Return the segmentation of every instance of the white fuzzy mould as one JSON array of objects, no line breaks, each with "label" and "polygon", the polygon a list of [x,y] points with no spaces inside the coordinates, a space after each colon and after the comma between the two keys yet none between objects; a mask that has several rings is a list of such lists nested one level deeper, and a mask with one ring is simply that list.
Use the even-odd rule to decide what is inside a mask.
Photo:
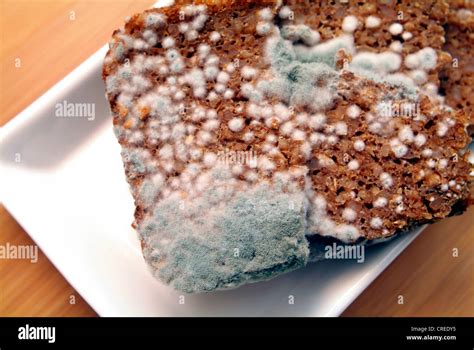
[{"label": "white fuzzy mould", "polygon": [[411,69],[415,69],[419,67],[420,65],[420,60],[417,54],[410,54],[406,56],[405,59],[404,63],[407,68]]},{"label": "white fuzzy mould", "polygon": [[347,33],[352,33],[357,29],[358,25],[358,21],[357,17],[353,16],[354,15],[349,15],[344,18],[342,24],[342,30]]},{"label": "white fuzzy mould", "polygon": [[276,136],[277,135],[272,134],[268,134],[270,135],[267,135],[266,140],[267,142],[272,143],[276,143],[278,139]]},{"label": "white fuzzy mould", "polygon": [[423,157],[427,158],[432,156],[433,155],[433,151],[431,149],[427,148],[425,149],[423,149],[421,153]]},{"label": "white fuzzy mould", "polygon": [[246,180],[252,182],[256,182],[258,179],[258,174],[254,171],[247,171],[245,175]]},{"label": "white fuzzy mould", "polygon": [[424,84],[427,80],[427,75],[425,71],[420,69],[416,69],[411,71],[410,71],[409,75],[412,80],[418,85],[420,85]]},{"label": "white fuzzy mould", "polygon": [[296,129],[292,132],[291,137],[292,139],[296,141],[302,141],[306,139],[306,133],[303,131],[299,129]]},{"label": "white fuzzy mould", "polygon": [[154,32],[153,30],[148,29],[143,32],[143,38],[147,41],[148,45],[153,46],[158,42],[158,37]]},{"label": "white fuzzy mould", "polygon": [[311,156],[311,154],[312,148],[310,143],[308,142],[303,142],[301,146],[300,147],[301,154],[305,157],[306,160],[309,160]]},{"label": "white fuzzy mould", "polygon": [[149,13],[145,18],[145,26],[149,28],[150,27],[160,27],[166,24],[167,20],[166,16],[164,14],[158,13]]},{"label": "white fuzzy mould", "polygon": [[365,21],[365,26],[368,28],[376,28],[380,26],[381,24],[381,19],[378,17],[371,15],[367,17]]},{"label": "white fuzzy mould", "polygon": [[304,127],[308,125],[309,123],[309,118],[308,114],[303,112],[304,113],[298,113],[295,120],[296,120],[296,124],[299,126],[303,126]]},{"label": "white fuzzy mould", "polygon": [[228,73],[223,71],[221,71],[217,76],[217,82],[225,85],[229,81],[230,77]]},{"label": "white fuzzy mould", "polygon": [[400,35],[403,31],[403,26],[399,23],[394,23],[389,26],[389,31],[393,36]]},{"label": "white fuzzy mould", "polygon": [[436,95],[438,92],[438,88],[435,84],[431,83],[427,83],[426,85],[425,83],[424,89],[425,93],[429,95],[430,97],[432,96],[436,96]]},{"label": "white fuzzy mould", "polygon": [[446,118],[445,120],[448,125],[449,126],[451,127],[455,125],[456,123],[456,121],[454,119],[450,118]]},{"label": "white fuzzy mould", "polygon": [[199,31],[203,28],[205,24],[208,19],[208,16],[204,14],[201,14],[194,18],[194,19],[191,24],[191,27],[196,30]]},{"label": "white fuzzy mould", "polygon": [[406,41],[410,40],[413,36],[414,35],[410,32],[405,32],[402,34],[402,38]]},{"label": "white fuzzy mould", "polygon": [[332,145],[336,145],[339,141],[339,138],[337,136],[333,135],[329,135],[327,138],[327,142]]},{"label": "white fuzzy mould", "polygon": [[169,174],[173,172],[175,170],[174,166],[174,162],[172,161],[166,161],[162,163],[161,162],[161,166],[165,171],[165,172]]},{"label": "white fuzzy mould", "polygon": [[382,228],[383,222],[381,218],[379,217],[375,217],[370,220],[370,226],[374,229],[378,229]]},{"label": "white fuzzy mould", "polygon": [[406,126],[401,127],[398,134],[398,137],[402,142],[407,143],[411,143],[414,141],[415,137],[413,132],[410,126],[408,125],[404,125]]},{"label": "white fuzzy mould", "polygon": [[403,45],[399,40],[392,42],[389,47],[390,49],[391,50],[397,53],[401,53],[403,49]]},{"label": "white fuzzy mould", "polygon": [[381,182],[383,187],[388,189],[389,188],[393,185],[393,180],[392,176],[388,173],[386,172],[382,172],[384,173],[381,173],[379,178]]},{"label": "white fuzzy mould", "polygon": [[376,208],[380,208],[384,207],[388,204],[388,200],[384,197],[379,197],[373,202],[373,206]]},{"label": "white fuzzy mould", "polygon": [[219,96],[215,91],[211,91],[208,95],[208,97],[206,97],[210,100],[208,101],[214,101],[218,99],[219,97]]},{"label": "white fuzzy mould", "polygon": [[272,10],[269,8],[264,8],[258,12],[259,17],[264,21],[270,21],[272,20],[274,16]]},{"label": "white fuzzy mould", "polygon": [[445,169],[448,165],[448,160],[443,158],[444,159],[440,159],[438,163],[438,169]]},{"label": "white fuzzy mould", "polygon": [[437,61],[437,55],[435,50],[429,47],[427,47],[422,49],[415,53],[407,55],[405,59],[405,66],[411,69],[415,69],[420,68],[424,70],[430,70],[436,67]]},{"label": "white fuzzy mould", "polygon": [[203,157],[203,161],[205,166],[209,167],[209,168],[214,166],[216,164],[217,160],[217,156],[215,153],[211,152],[206,152]]},{"label": "white fuzzy mould", "polygon": [[205,59],[209,54],[211,50],[211,48],[208,44],[202,43],[198,46],[198,48],[197,49],[199,57],[202,59]]},{"label": "white fuzzy mould", "polygon": [[429,47],[422,48],[417,54],[420,58],[421,69],[428,70],[435,68],[437,64],[437,56],[436,52],[433,48]]},{"label": "white fuzzy mould", "polygon": [[442,184],[441,186],[441,190],[444,192],[446,192],[450,189],[449,188],[448,184]]},{"label": "white fuzzy mould", "polygon": [[426,142],[426,137],[425,135],[420,133],[421,134],[417,134],[414,139],[414,142],[417,147],[419,147],[423,146]]},{"label": "white fuzzy mould", "polygon": [[206,66],[204,69],[204,76],[205,76],[207,80],[215,80],[217,77],[220,71],[218,67],[211,65],[210,66]]},{"label": "white fuzzy mould", "polygon": [[436,161],[433,159],[428,159],[426,162],[428,167],[430,168],[434,168],[436,165]]},{"label": "white fuzzy mould", "polygon": [[285,25],[283,28],[285,35],[285,39],[290,40],[293,42],[302,41],[305,45],[310,46],[314,46],[319,42],[321,37],[318,31],[312,30],[307,27],[308,26],[302,25]]},{"label": "white fuzzy mould", "polygon": [[226,88],[226,85],[222,83],[217,83],[216,85],[215,83],[214,89],[217,93],[221,94],[225,92]]},{"label": "white fuzzy mould", "polygon": [[168,66],[163,64],[164,65],[160,65],[158,69],[158,73],[162,76],[167,76],[169,74],[169,70]]},{"label": "white fuzzy mould", "polygon": [[190,155],[193,160],[197,161],[201,159],[203,154],[203,151],[199,148],[192,148],[190,151]]},{"label": "white fuzzy mould", "polygon": [[218,42],[221,38],[221,34],[219,32],[215,31],[214,31],[210,33],[209,38],[210,41],[216,43],[214,42]]},{"label": "white fuzzy mould", "polygon": [[163,38],[162,43],[162,47],[166,49],[173,47],[175,44],[175,40],[171,37],[167,36]]},{"label": "white fuzzy mould", "polygon": [[246,112],[248,116],[254,118],[258,119],[260,116],[260,107],[254,103],[248,103],[247,105]]},{"label": "white fuzzy mould", "polygon": [[360,166],[358,160],[354,160],[356,159],[352,160],[348,163],[348,169],[351,170],[355,170],[359,169]]},{"label": "white fuzzy mould", "polygon": [[241,71],[241,75],[244,79],[249,80],[253,79],[256,75],[257,74],[257,70],[251,67],[246,65],[247,66],[242,67]]},{"label": "white fuzzy mould", "polygon": [[265,105],[261,107],[259,111],[260,111],[261,118],[262,117],[266,119],[272,117],[274,113],[271,105]]},{"label": "white fuzzy mould", "polygon": [[327,202],[323,195],[322,195],[319,194],[314,197],[313,202],[314,209],[320,212],[324,212],[325,211],[327,206]]},{"label": "white fuzzy mould", "polygon": [[174,151],[173,153],[173,148],[171,145],[167,144],[162,147],[161,148],[158,153],[159,157],[163,159],[169,159],[173,157]]},{"label": "white fuzzy mould", "polygon": [[379,53],[367,52],[362,52],[358,53],[354,56],[352,60],[351,65],[360,66],[364,67],[365,65],[369,64],[373,66],[373,70],[376,70],[378,74],[386,75],[389,73],[398,71],[400,68],[402,60],[400,55],[394,52],[388,51]]},{"label": "white fuzzy mould", "polygon": [[359,152],[362,152],[365,148],[365,143],[361,140],[358,140],[354,141],[354,149]]},{"label": "white fuzzy mould", "polygon": [[357,218],[357,214],[355,210],[351,208],[345,208],[342,213],[342,218],[348,222],[352,222]]},{"label": "white fuzzy mould", "polygon": [[324,114],[318,113],[319,114],[311,115],[311,116],[309,120],[309,126],[314,130],[319,130],[323,129],[326,125],[326,122],[327,118]]},{"label": "white fuzzy mould", "polygon": [[451,187],[455,187],[456,185],[456,181],[454,180],[450,180],[448,183],[449,186]]},{"label": "white fuzzy mould", "polygon": [[234,95],[234,94],[233,90],[229,89],[227,89],[224,93],[223,95],[224,99],[232,99]]},{"label": "white fuzzy mould", "polygon": [[402,144],[400,140],[397,138],[393,138],[390,142],[391,149],[394,154],[397,158],[401,158],[401,157],[405,156],[408,151],[408,147],[406,145]]},{"label": "white fuzzy mould", "polygon": [[180,23],[178,26],[178,31],[183,34],[189,31],[190,25],[187,23]]},{"label": "white fuzzy mould", "polygon": [[272,28],[272,25],[266,22],[258,22],[256,28],[257,34],[261,35],[262,36],[269,34]]},{"label": "white fuzzy mould", "polygon": [[186,127],[184,123],[178,123],[173,126],[171,133],[172,138],[176,140],[180,140],[181,139],[185,136],[186,132]]},{"label": "white fuzzy mould", "polygon": [[288,19],[291,15],[292,11],[290,7],[286,6],[284,6],[280,9],[279,13],[279,17],[282,19]]},{"label": "white fuzzy mould", "polygon": [[266,171],[270,171],[275,169],[276,167],[274,163],[269,158],[265,156],[262,156],[258,158],[258,168]]},{"label": "white fuzzy mould", "polygon": [[351,105],[347,108],[346,113],[346,114],[349,118],[354,119],[355,119],[359,117],[361,113],[361,109],[356,105]]},{"label": "white fuzzy mould", "polygon": [[317,132],[315,132],[310,135],[310,143],[313,145],[319,145],[326,141],[326,137],[324,134]]},{"label": "white fuzzy mould", "polygon": [[198,38],[199,34],[197,30],[193,29],[186,32],[185,37],[186,40],[191,41],[196,40]]},{"label": "white fuzzy mould", "polygon": [[382,132],[383,128],[381,123],[377,122],[374,122],[370,124],[368,129],[369,129],[370,132],[376,134],[380,134]]},{"label": "white fuzzy mould", "polygon": [[207,120],[203,125],[203,129],[208,131],[212,131],[218,129],[219,125],[220,125],[220,121],[217,119],[209,119],[211,120]]},{"label": "white fuzzy mould", "polygon": [[281,120],[286,121],[290,118],[291,114],[291,113],[290,109],[283,104],[279,103],[275,105],[273,110],[274,110],[275,115],[281,119]]},{"label": "white fuzzy mould", "polygon": [[175,100],[179,101],[183,99],[184,99],[185,95],[185,93],[181,90],[180,90],[176,92],[173,97]]},{"label": "white fuzzy mould", "polygon": [[171,62],[181,57],[179,52],[175,49],[168,49],[165,54],[166,59],[170,62]]},{"label": "white fuzzy mould", "polygon": [[[167,77],[166,81],[169,85],[173,85],[177,84],[177,80],[176,77],[172,76],[168,76],[170,77]],[[167,87],[161,86],[158,87],[161,88],[165,88]]]},{"label": "white fuzzy mould", "polygon": [[232,118],[228,123],[228,126],[231,131],[236,132],[240,132],[244,127],[244,121],[242,118],[234,117],[236,118]]},{"label": "white fuzzy mould", "polygon": [[144,136],[143,132],[136,130],[138,131],[134,131],[130,137],[129,141],[131,144],[140,145],[141,145],[144,140]]},{"label": "white fuzzy mould", "polygon": [[201,86],[194,88],[193,91],[194,96],[198,98],[204,98],[206,96],[207,92],[206,88],[202,86]]},{"label": "white fuzzy mould", "polygon": [[334,123],[335,129],[335,133],[340,136],[347,135],[348,129],[347,125],[345,122],[341,121]]},{"label": "white fuzzy mould", "polygon": [[249,143],[249,142],[253,141],[254,137],[254,136],[253,132],[249,132],[251,131],[247,132],[243,135],[243,139],[244,141]]},{"label": "white fuzzy mould", "polygon": [[399,214],[403,212],[404,208],[404,206],[405,205],[401,204],[399,205],[395,208],[395,212]]},{"label": "white fuzzy mould", "polygon": [[446,123],[442,122],[438,122],[437,124],[437,128],[436,132],[439,137],[443,137],[446,136],[447,132],[449,131],[449,127]]},{"label": "white fuzzy mould", "polygon": [[231,170],[233,175],[238,176],[242,174],[244,170],[243,166],[239,164],[234,164],[236,165],[233,165]]},{"label": "white fuzzy mould", "polygon": [[199,131],[197,134],[197,143],[200,145],[205,145],[209,144],[212,140],[212,134],[206,131]]},{"label": "white fuzzy mould", "polygon": [[228,63],[225,67],[226,72],[230,74],[234,73],[236,69],[234,64],[232,63]]}]

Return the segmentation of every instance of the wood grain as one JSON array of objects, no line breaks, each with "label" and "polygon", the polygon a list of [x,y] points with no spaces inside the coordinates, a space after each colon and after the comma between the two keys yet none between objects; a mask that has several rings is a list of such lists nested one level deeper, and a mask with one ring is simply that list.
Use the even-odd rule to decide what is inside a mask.
[{"label": "wood grain", "polygon": [[[48,1],[0,0],[0,65],[1,69],[0,90],[0,125],[4,124],[18,113],[105,43],[113,30],[121,25],[125,16],[143,10],[155,1],[80,1],[74,0]],[[462,216],[451,218],[431,226],[405,250],[345,312],[343,316],[474,316],[474,207]],[[24,260],[0,260],[0,316],[96,316],[95,312],[74,290],[41,252],[37,264]],[[0,206],[0,244],[30,245],[34,244],[26,233],[4,208]],[[21,59],[21,67],[15,67],[16,58]],[[459,256],[453,257],[453,248],[458,248]],[[403,304],[398,303],[399,296],[403,296]],[[71,20],[73,10],[75,19]]]}]

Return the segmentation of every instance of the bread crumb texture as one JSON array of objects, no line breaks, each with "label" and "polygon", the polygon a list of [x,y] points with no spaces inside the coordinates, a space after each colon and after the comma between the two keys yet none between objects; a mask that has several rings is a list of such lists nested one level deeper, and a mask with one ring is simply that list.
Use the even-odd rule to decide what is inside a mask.
[{"label": "bread crumb texture", "polygon": [[[465,209],[468,202],[471,167],[467,160],[468,128],[471,116],[470,69],[464,43],[472,39],[472,12],[452,9],[443,1],[370,1],[358,6],[354,1],[341,2],[205,1],[188,4],[178,1],[174,6],[146,11],[128,18],[124,27],[114,32],[104,63],[103,76],[113,116],[114,131],[121,146],[125,171],[136,205],[134,226],[139,233],[146,260],[156,277],[184,292],[211,291],[267,279],[307,264],[310,252],[309,240],[317,236],[331,237],[348,244],[389,237],[416,224],[429,223]],[[451,52],[463,58],[460,68],[453,72]],[[461,30],[464,34],[457,40],[445,40]]]}]

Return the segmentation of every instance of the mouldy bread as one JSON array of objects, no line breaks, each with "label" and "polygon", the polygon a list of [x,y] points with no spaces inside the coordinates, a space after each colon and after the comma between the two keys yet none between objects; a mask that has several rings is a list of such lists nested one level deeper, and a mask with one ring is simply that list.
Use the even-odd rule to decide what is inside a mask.
[{"label": "mouldy bread", "polygon": [[[431,222],[464,210],[468,201],[471,168],[465,150],[470,140],[467,133],[468,117],[464,111],[447,107],[438,92],[440,72],[452,58],[443,50],[444,30],[438,22],[450,9],[440,1],[414,7],[415,1],[384,5],[368,3],[358,7],[340,3],[330,7],[324,2],[261,2],[225,1],[190,5],[179,3],[169,8],[148,10],[127,20],[125,27],[114,32],[104,64],[103,75],[113,116],[114,131],[121,145],[125,171],[136,205],[134,225],[141,240],[145,258],[157,278],[184,292],[198,292],[235,287],[244,283],[265,280],[305,265],[310,255],[309,242],[319,235],[349,243],[389,237],[416,224]],[[405,19],[397,17],[398,10],[404,11]]]}]

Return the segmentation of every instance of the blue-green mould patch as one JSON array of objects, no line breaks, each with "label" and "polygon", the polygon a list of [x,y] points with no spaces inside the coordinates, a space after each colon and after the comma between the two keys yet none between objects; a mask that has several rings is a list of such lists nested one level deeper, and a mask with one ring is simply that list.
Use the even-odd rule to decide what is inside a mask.
[{"label": "blue-green mould patch", "polygon": [[320,37],[319,33],[313,30],[309,27],[300,23],[299,25],[286,25],[281,28],[281,36],[285,39],[295,42],[301,41],[303,43],[310,46],[314,45],[319,41]]},{"label": "blue-green mould patch", "polygon": [[144,206],[148,207],[152,206],[158,194],[160,193],[162,189],[160,185],[155,183],[150,179],[145,179],[141,184],[138,191],[138,195],[140,199],[140,200]]},{"label": "blue-green mould patch", "polygon": [[309,252],[308,242],[305,237],[306,219],[306,207],[304,193],[285,193],[265,185],[261,185],[252,190],[237,195],[223,206],[214,206],[210,204],[201,204],[201,210],[207,206],[206,215],[191,215],[187,208],[180,207],[180,203],[167,199],[159,203],[153,216],[142,223],[138,231],[148,247],[144,252],[145,257],[157,277],[177,289],[186,292],[202,292],[235,287],[245,283],[268,279],[303,266],[307,263]]},{"label": "blue-green mould patch", "polygon": [[412,79],[402,73],[394,73],[399,70],[401,63],[401,58],[398,54],[391,52],[374,53],[368,52],[362,52],[355,55],[349,66],[349,70],[358,75],[359,76],[369,79],[378,83],[383,83],[387,85],[398,89],[397,93],[394,97],[398,99],[402,99],[406,98],[412,100],[416,100],[418,95],[418,89]]},{"label": "blue-green mould patch", "polygon": [[[295,44],[285,38],[295,38],[304,33],[305,29],[293,26],[292,32],[288,28],[282,27],[281,36],[269,38],[266,44],[265,51],[266,59],[270,63],[274,78],[257,82],[257,91],[268,97],[275,97],[290,105],[306,107],[313,111],[320,111],[331,107],[337,95],[337,84],[340,77],[340,72],[336,67],[336,57],[339,50],[344,49],[346,53],[354,55],[353,61],[349,64],[348,69],[361,77],[398,88],[397,98],[415,100],[418,95],[418,89],[412,80],[402,73],[395,73],[400,68],[401,58],[398,54],[392,52],[374,53],[365,52],[356,53],[352,35],[343,35],[322,43],[309,47],[305,45]],[[296,27],[302,33],[295,33]]]},{"label": "blue-green mould patch", "polygon": [[266,56],[270,63],[275,77],[271,79],[259,81],[256,88],[268,97],[276,97],[291,105],[307,107],[314,111],[325,109],[331,106],[337,94],[336,86],[339,73],[335,69],[335,55],[340,48],[344,48],[350,51],[352,43],[346,36],[309,48],[302,45],[294,45],[289,41],[279,38],[272,38],[268,40],[266,47]]},{"label": "blue-green mould patch", "polygon": [[142,175],[146,173],[149,169],[147,169],[146,159],[144,159],[144,156],[141,150],[127,148],[123,147],[121,152],[122,158],[124,163],[128,169],[130,178],[134,178],[138,176],[138,175]]}]

